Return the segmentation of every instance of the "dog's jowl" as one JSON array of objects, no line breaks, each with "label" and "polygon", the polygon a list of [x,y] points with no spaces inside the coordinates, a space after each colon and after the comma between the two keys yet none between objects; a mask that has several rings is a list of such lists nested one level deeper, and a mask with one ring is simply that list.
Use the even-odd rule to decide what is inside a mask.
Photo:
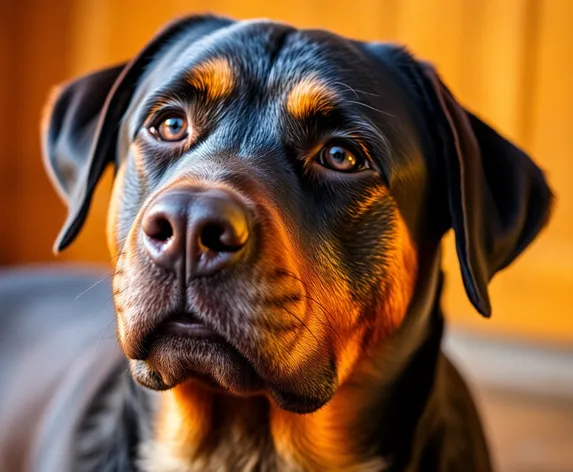
[{"label": "dog's jowl", "polygon": [[[298,29],[266,21],[238,22],[201,15],[169,24],[131,62],[84,77],[59,88],[49,106],[43,129],[45,161],[54,184],[70,210],[55,249],[60,252],[74,240],[88,214],[92,194],[106,166],[115,166],[116,174],[109,212],[108,241],[115,266],[113,288],[118,340],[131,373],[129,393],[122,393],[113,422],[130,422],[132,441],[116,442],[85,464],[79,454],[71,470],[218,471],[490,471],[491,467],[480,420],[465,384],[440,349],[442,335],[440,238],[452,227],[467,295],[478,313],[490,317],[488,281],[517,257],[536,236],[548,219],[551,194],[542,173],[529,157],[458,103],[433,68],[395,44],[355,42],[324,31]],[[111,364],[107,380],[121,372]]]}]

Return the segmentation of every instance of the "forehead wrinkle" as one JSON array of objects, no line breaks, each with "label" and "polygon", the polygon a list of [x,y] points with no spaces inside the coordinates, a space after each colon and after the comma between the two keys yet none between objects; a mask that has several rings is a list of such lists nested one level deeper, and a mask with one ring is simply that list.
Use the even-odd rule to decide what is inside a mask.
[{"label": "forehead wrinkle", "polygon": [[337,96],[336,92],[324,81],[314,75],[310,75],[303,78],[291,88],[286,99],[286,107],[289,114],[298,119],[303,119],[318,114],[326,114],[334,109]]},{"label": "forehead wrinkle", "polygon": [[191,71],[187,74],[186,81],[195,89],[205,94],[208,99],[213,101],[223,99],[231,94],[235,85],[235,74],[232,65],[228,59],[223,57],[215,57],[206,60],[193,67]]}]

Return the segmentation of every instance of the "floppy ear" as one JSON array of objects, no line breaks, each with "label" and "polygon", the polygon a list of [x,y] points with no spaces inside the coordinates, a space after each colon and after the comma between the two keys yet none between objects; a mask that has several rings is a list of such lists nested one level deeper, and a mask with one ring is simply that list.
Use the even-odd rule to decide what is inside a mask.
[{"label": "floppy ear", "polygon": [[465,289],[471,302],[480,313],[488,318],[492,314],[487,286],[494,275],[512,262],[533,240],[549,218],[552,195],[543,173],[525,153],[460,105],[443,83],[433,68],[429,64],[419,63],[426,83],[426,90],[432,97],[433,109],[443,149],[437,150],[438,158],[442,159],[446,175],[449,212]]},{"label": "floppy ear", "polygon": [[[95,186],[107,164],[114,161],[113,149],[109,149],[113,136],[107,136],[96,139],[101,134],[99,121],[107,98],[114,84],[126,65],[121,65],[94,73],[79,79],[56,90],[47,106],[47,113],[44,119],[42,132],[44,163],[54,185],[60,196],[68,206],[68,217],[53,249],[58,252],[65,247],[75,238],[85,219]],[[93,149],[99,143],[98,153]]]},{"label": "floppy ear", "polygon": [[231,24],[229,20],[208,16],[193,16],[173,22],[160,31],[134,59],[127,63],[88,75],[59,88],[48,105],[42,128],[44,163],[56,188],[68,207],[68,217],[54,245],[54,251],[59,252],[70,244],[78,234],[86,218],[95,188],[107,165],[116,162],[116,148],[119,125],[132,97],[134,90],[146,67],[161,48],[185,31],[188,44],[216,29]]}]

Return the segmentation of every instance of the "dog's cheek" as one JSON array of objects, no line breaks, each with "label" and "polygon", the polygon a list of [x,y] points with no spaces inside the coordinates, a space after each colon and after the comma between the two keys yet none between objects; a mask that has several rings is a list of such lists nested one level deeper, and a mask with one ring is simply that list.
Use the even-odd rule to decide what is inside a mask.
[{"label": "dog's cheek", "polygon": [[307,292],[306,297],[309,314],[305,320],[313,336],[309,341],[313,345],[319,344],[317,354],[321,357],[332,356],[335,360],[337,383],[341,383],[347,376],[359,354],[362,327],[357,325],[360,314],[359,306],[353,302],[352,290],[344,263],[340,256],[340,249],[332,237],[324,236],[319,242],[315,239],[307,246],[308,252],[312,252],[312,256],[307,254],[302,272]]},{"label": "dog's cheek", "polygon": [[120,166],[117,171],[114,182],[108,212],[106,232],[107,238],[107,242],[112,262],[116,262],[119,255],[123,250],[124,245],[131,228],[135,220],[143,198],[143,192],[139,180],[138,173],[133,160],[128,157]]},{"label": "dog's cheek", "polygon": [[338,255],[340,269],[349,287],[350,302],[359,309],[360,315],[354,323],[364,323],[372,316],[372,299],[377,296],[380,289],[389,278],[393,269],[391,265],[393,259],[394,242],[396,238],[396,205],[387,188],[381,184],[364,190],[343,205],[344,213],[339,219],[340,223],[334,228],[333,236],[338,239],[340,247]]},{"label": "dog's cheek", "polygon": [[341,357],[340,372],[351,371],[353,363],[369,346],[380,343],[399,327],[405,315],[412,295],[417,273],[417,252],[403,218],[392,195],[387,187],[380,185],[371,188],[357,200],[347,207],[346,229],[338,231],[343,251],[342,264],[347,277],[350,290],[351,304],[358,313],[353,319],[353,331],[348,333]]},{"label": "dog's cheek", "polygon": [[[133,156],[129,155],[117,169],[108,212],[107,229],[107,240],[111,258],[110,260],[114,268],[113,283],[113,296],[117,319],[117,330],[120,343],[124,348],[123,342],[134,318],[146,313],[154,308],[155,299],[149,300],[148,295],[147,277],[133,277],[134,270],[139,271],[142,267],[140,254],[135,245],[138,224],[137,223],[138,214],[145,196],[145,185],[141,181]],[[132,307],[140,307],[133,313]],[[161,278],[157,277],[156,283],[160,282]]]},{"label": "dog's cheek", "polygon": [[125,161],[119,168],[115,177],[110,203],[108,211],[106,232],[108,249],[113,262],[119,255],[118,235],[117,232],[119,215],[121,210],[121,204],[123,196],[123,190],[126,165]]},{"label": "dog's cheek", "polygon": [[418,254],[404,220],[396,207],[394,213],[394,222],[390,245],[386,248],[387,264],[385,274],[378,289],[379,295],[374,298],[375,314],[372,342],[376,344],[385,339],[398,329],[405,317],[416,284],[418,265]]}]

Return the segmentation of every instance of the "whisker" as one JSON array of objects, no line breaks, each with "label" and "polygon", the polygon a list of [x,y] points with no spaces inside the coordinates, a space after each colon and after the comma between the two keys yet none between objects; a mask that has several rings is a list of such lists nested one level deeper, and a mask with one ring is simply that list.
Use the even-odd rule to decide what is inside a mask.
[{"label": "whisker", "polygon": [[342,82],[332,82],[333,85],[340,85],[345,87],[351,91],[356,97],[358,100],[359,98],[359,93],[365,95],[377,97],[380,97],[380,95],[375,93],[373,93],[358,89],[354,88],[347,84]]},{"label": "whisker", "polygon": [[376,108],[364,103],[356,101],[348,100],[346,101],[349,103],[359,105],[377,112],[391,117],[395,117],[396,116],[390,113]]},{"label": "whisker", "polygon": [[[116,267],[114,267],[104,273],[108,274],[103,278],[99,280],[86,289],[76,296],[73,300],[75,301],[95,287],[101,283],[112,278],[116,275],[120,273]],[[124,253],[122,250],[120,253],[110,258],[110,261],[115,258],[118,258],[124,255]]]},{"label": "whisker", "polygon": [[310,334],[315,340],[318,345],[318,340],[312,331],[305,322],[296,315],[291,312],[291,311],[284,307],[282,307],[283,310],[296,319],[307,329]]},{"label": "whisker", "polygon": [[354,88],[347,84],[342,82],[338,82],[338,81],[336,82],[332,82],[333,85],[338,85],[346,87],[349,90],[355,95],[356,99],[359,99],[359,96],[357,92]]},{"label": "whisker", "polygon": [[323,326],[327,327],[330,332],[334,335],[343,347],[345,350],[345,344],[342,339],[338,332],[334,327],[335,320],[332,314],[319,302],[307,294],[308,291],[306,285],[303,280],[298,277],[290,272],[286,270],[282,270],[281,272],[284,276],[288,276],[296,280],[302,284],[304,288],[304,293],[300,296],[316,304],[322,310],[324,314],[327,318],[328,324],[319,319],[319,321],[323,323]]},{"label": "whisker", "polygon": [[95,346],[94,347],[92,355],[95,356],[99,347],[100,343],[103,339],[114,339],[112,338],[104,338],[104,336],[107,331],[112,324],[113,324],[114,320],[112,319],[108,324],[99,337],[97,342]]},{"label": "whisker", "polygon": [[[93,357],[96,354],[103,337],[111,325],[113,324],[115,320],[115,316],[114,316],[100,335],[92,353]],[[113,294],[112,296],[108,297],[100,306],[97,311],[97,314],[99,314],[106,304],[110,302],[113,298]]]},{"label": "whisker", "polygon": [[346,350],[345,344],[343,341],[343,339],[333,325],[334,319],[333,315],[319,302],[313,298],[307,295],[303,295],[303,297],[312,302],[316,304],[323,312],[327,318],[328,324],[324,323],[324,321],[319,319],[322,324],[327,327],[330,333],[334,335],[339,342],[343,349]]},{"label": "whisker", "polygon": [[83,295],[104,281],[109,280],[112,276],[113,278],[113,274],[111,274],[99,280],[93,284],[74,298],[73,300],[75,301],[77,300]]},{"label": "whisker", "polygon": [[118,254],[115,255],[108,259],[111,263],[114,259],[116,259],[116,263],[122,256],[124,256],[126,252],[125,251],[127,250],[121,250],[123,251],[119,251]]}]

